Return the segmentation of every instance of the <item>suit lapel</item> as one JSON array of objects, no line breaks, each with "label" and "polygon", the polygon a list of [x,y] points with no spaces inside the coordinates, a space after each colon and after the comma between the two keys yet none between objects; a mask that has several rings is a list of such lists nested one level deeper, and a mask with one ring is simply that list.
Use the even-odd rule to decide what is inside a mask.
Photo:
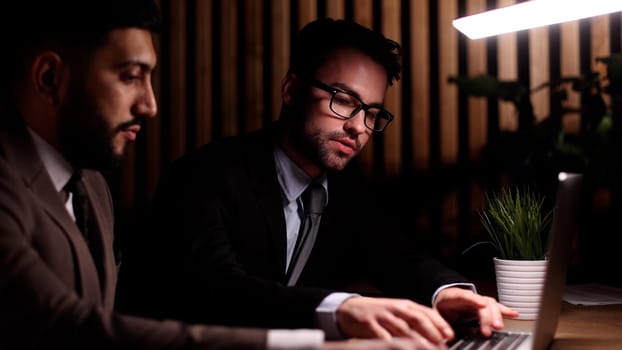
[{"label": "suit lapel", "polygon": [[6,158],[22,176],[23,181],[32,191],[40,206],[48,213],[50,217],[61,229],[71,244],[79,273],[77,279],[83,298],[101,304],[101,293],[99,289],[99,283],[98,274],[88,247],[81,233],[65,208],[45,168],[38,155],[30,135],[24,127],[17,127],[13,131],[3,132],[0,138]]},{"label": "suit lapel", "polygon": [[104,203],[110,202],[110,199],[98,195],[101,193],[108,193],[103,189],[97,190],[97,183],[96,176],[89,171],[84,171],[84,183],[92,210],[92,214],[97,228],[99,243],[101,250],[103,282],[102,290],[104,305],[111,310],[113,307],[116,282],[116,267],[113,249],[112,234],[114,229],[112,225],[113,218],[109,214],[110,210],[108,210],[104,207]]},{"label": "suit lapel", "polygon": [[265,221],[267,226],[268,238],[272,243],[273,251],[270,256],[274,257],[273,266],[274,266],[276,275],[282,276],[282,280],[285,281],[286,259],[286,233],[285,220],[283,211],[281,193],[277,179],[272,147],[273,147],[273,139],[266,133],[258,133],[248,145],[248,157],[247,161],[249,174],[253,174],[253,176],[249,176],[253,190],[254,190]]}]

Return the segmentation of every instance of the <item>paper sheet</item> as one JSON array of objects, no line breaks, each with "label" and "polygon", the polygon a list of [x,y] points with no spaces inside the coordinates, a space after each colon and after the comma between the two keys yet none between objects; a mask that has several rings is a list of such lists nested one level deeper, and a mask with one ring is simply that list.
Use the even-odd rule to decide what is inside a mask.
[{"label": "paper sheet", "polygon": [[577,285],[568,285],[563,296],[563,300],[574,305],[599,305],[622,304],[622,288],[618,288],[600,284],[581,284]]}]

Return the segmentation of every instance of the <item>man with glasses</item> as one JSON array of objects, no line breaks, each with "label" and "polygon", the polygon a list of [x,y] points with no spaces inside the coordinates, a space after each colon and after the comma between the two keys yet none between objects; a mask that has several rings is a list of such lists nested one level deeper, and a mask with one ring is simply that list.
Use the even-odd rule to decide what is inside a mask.
[{"label": "man with glasses", "polygon": [[[158,286],[123,302],[126,307],[148,304],[141,312],[155,312],[160,316],[173,316],[195,321],[270,327],[321,327],[332,337],[387,338],[394,336],[423,336],[432,344],[441,344],[454,336],[450,323],[462,319],[479,319],[484,335],[503,327],[502,317],[517,314],[491,298],[478,295],[469,281],[424,255],[382,216],[382,210],[368,193],[361,173],[352,161],[374,133],[382,132],[394,117],[383,106],[386,90],[400,74],[400,44],[351,21],[322,19],[306,25],[294,40],[289,69],[282,83],[282,105],[280,120],[260,131],[215,142],[177,160],[162,179],[156,194],[145,241],[154,246],[149,255],[127,260],[141,263],[158,272],[158,276],[147,276],[148,268],[126,265],[127,273],[136,284],[151,286],[147,281],[158,281]],[[389,298],[361,296],[365,293],[352,287],[361,281],[367,281]]]}]

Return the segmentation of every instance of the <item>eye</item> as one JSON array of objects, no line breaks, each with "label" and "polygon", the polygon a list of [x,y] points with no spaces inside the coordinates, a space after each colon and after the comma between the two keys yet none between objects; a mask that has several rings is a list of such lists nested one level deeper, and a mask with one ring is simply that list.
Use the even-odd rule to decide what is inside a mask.
[{"label": "eye", "polygon": [[366,117],[371,120],[374,121],[378,116],[379,111],[376,109],[370,109],[366,111]]},{"label": "eye", "polygon": [[333,103],[336,103],[342,106],[347,106],[356,108],[357,106],[358,108],[359,103],[355,98],[347,94],[341,92],[337,92],[334,97],[334,99]]},{"label": "eye", "polygon": [[123,81],[129,83],[140,80],[142,77],[141,75],[137,74],[122,74],[121,78],[122,80]]}]

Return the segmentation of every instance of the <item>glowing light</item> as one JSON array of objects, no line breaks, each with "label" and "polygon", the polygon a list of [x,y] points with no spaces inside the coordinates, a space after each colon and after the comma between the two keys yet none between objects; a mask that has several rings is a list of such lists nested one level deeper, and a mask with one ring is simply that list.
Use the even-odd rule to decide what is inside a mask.
[{"label": "glowing light", "polygon": [[454,27],[471,39],[476,39],[533,28],[570,21],[622,11],[622,0],[532,0],[517,4],[453,20]]}]

